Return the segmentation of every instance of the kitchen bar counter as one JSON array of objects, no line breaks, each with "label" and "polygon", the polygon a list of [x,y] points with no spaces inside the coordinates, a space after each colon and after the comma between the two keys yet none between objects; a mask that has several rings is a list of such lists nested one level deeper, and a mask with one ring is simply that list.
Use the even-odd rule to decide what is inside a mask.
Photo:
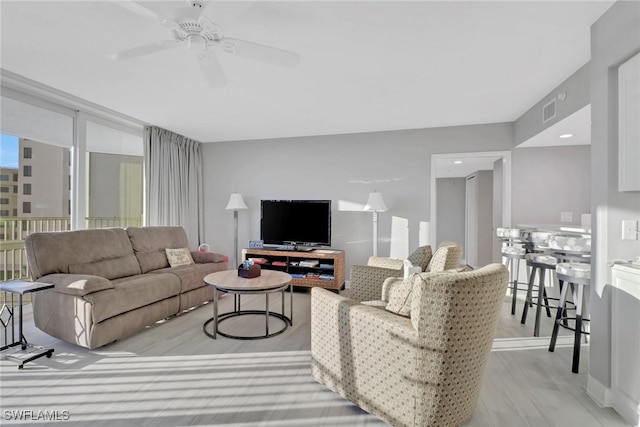
[{"label": "kitchen bar counter", "polygon": [[568,233],[573,233],[581,235],[591,235],[591,228],[586,228],[579,225],[567,224],[518,224],[517,227],[524,229],[535,229],[541,231],[549,232]]}]

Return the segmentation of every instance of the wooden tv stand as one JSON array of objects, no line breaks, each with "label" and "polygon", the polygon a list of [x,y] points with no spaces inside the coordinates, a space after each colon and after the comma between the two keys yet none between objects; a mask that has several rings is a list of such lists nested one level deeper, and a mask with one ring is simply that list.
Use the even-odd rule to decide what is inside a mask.
[{"label": "wooden tv stand", "polygon": [[[308,252],[288,251],[265,249],[243,249],[242,254],[243,261],[249,258],[263,258],[267,261],[259,266],[264,269],[279,270],[293,275],[293,285],[304,287],[320,287],[332,290],[339,290],[343,288],[345,283],[345,254],[343,250],[323,249],[316,249]],[[300,265],[300,261],[318,261],[319,265],[314,267]],[[321,276],[317,278],[310,278],[314,275]],[[326,279],[333,274],[333,279]]]}]

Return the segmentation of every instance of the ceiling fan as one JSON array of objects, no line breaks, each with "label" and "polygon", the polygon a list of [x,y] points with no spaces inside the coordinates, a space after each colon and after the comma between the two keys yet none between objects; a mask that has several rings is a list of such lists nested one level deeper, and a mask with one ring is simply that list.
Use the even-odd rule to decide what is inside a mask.
[{"label": "ceiling fan", "polygon": [[213,87],[221,87],[227,84],[227,80],[218,60],[215,49],[219,47],[227,53],[247,58],[288,68],[292,68],[298,65],[300,60],[300,55],[294,52],[235,38],[225,37],[222,28],[201,13],[208,3],[204,1],[190,0],[188,4],[175,10],[171,19],[145,6],[141,3],[130,0],[115,2],[116,4],[138,14],[155,20],[170,31],[172,38],[165,40],[124,50],[108,57],[115,60],[128,60],[181,46],[186,46],[191,50],[196,51],[199,66],[207,82]]}]

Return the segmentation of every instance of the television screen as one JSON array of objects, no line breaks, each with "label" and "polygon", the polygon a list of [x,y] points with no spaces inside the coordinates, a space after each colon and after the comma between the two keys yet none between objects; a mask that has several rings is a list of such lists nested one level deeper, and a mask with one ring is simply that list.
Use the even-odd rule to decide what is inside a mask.
[{"label": "television screen", "polygon": [[288,244],[308,246],[331,246],[331,200],[261,200],[261,238],[265,244]]}]

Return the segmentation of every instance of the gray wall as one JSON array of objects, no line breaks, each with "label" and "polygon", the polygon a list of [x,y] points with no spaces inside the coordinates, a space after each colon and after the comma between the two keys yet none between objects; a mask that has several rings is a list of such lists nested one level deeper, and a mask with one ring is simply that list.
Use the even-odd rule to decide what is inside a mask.
[{"label": "gray wall", "polygon": [[[493,208],[492,231],[492,235],[496,237],[496,228],[503,226],[503,203],[504,193],[503,182],[504,172],[503,159],[500,159],[493,163]],[[493,251],[492,262],[501,262],[501,243],[497,238],[493,237]]]},{"label": "gray wall", "polygon": [[436,221],[438,241],[452,241],[457,242],[463,245],[465,240],[465,192],[466,178],[436,178],[437,204]]},{"label": "gray wall", "polygon": [[591,84],[590,88],[592,123],[592,146],[591,165],[594,172],[591,187],[592,198],[591,202],[592,216],[594,254],[592,259],[591,314],[591,339],[588,390],[592,395],[599,389],[598,384],[609,387],[611,379],[611,322],[611,291],[607,261],[613,259],[630,259],[640,254],[640,241],[621,241],[621,220],[640,217],[640,192],[617,192],[618,157],[617,140],[618,113],[617,108],[617,67],[622,63],[640,51],[640,2],[618,1],[591,27]]},{"label": "gray wall", "polygon": [[512,150],[512,224],[560,224],[560,212],[565,211],[573,212],[573,224],[581,224],[581,214],[591,210],[590,185],[591,180],[590,145],[581,146],[518,148]]},{"label": "gray wall", "polygon": [[493,187],[493,179],[494,181],[493,171],[484,170],[476,172],[477,198],[477,240],[476,257],[477,263],[475,267],[480,267],[489,264],[493,261],[493,243],[496,239],[492,229],[493,221],[493,206],[494,202]]},{"label": "gray wall", "polygon": [[[540,101],[532,107],[517,120],[514,125],[514,145],[518,145],[579,110],[590,103],[589,89],[590,79],[590,65],[587,63],[579,69]],[[555,98],[556,100],[556,117],[545,123],[542,122],[543,116],[542,111],[544,106]],[[566,91],[566,98],[564,101],[557,98],[558,94]]]},{"label": "gray wall", "polygon": [[419,221],[430,221],[430,176],[431,154],[441,153],[509,150],[512,146],[513,136],[512,123],[496,124],[345,135],[323,136],[237,142],[209,143],[203,145],[204,170],[205,240],[215,250],[229,255],[233,250],[233,212],[223,210],[231,192],[242,193],[249,209],[239,212],[239,247],[245,247],[249,239],[259,239],[260,199],[331,199],[333,203],[333,247],[346,250],[347,273],[351,265],[365,263],[372,252],[372,215],[361,210],[369,193],[376,190],[382,193],[389,210],[379,215],[379,255],[389,256],[391,216],[407,218],[409,226],[409,252],[417,247]]}]

